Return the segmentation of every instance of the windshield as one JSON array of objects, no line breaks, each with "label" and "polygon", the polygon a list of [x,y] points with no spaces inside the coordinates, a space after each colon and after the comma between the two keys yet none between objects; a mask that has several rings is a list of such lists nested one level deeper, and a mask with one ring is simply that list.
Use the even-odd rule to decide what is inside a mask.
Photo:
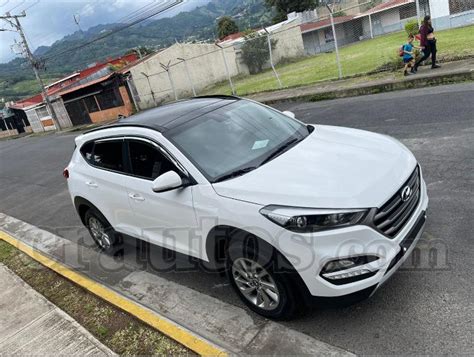
[{"label": "windshield", "polygon": [[278,154],[285,151],[308,135],[308,129],[301,123],[279,112],[259,104],[244,100],[240,100],[220,108],[199,118],[166,132],[165,136],[177,146],[200,170],[210,182],[215,182],[232,177],[233,173],[237,175],[246,173],[270,160]]}]

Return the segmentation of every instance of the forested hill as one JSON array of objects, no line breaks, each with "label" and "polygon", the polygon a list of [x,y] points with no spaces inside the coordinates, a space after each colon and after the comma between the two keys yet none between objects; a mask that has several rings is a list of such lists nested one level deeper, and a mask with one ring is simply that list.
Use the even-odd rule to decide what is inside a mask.
[{"label": "forested hill", "polygon": [[[128,50],[138,46],[144,46],[158,48],[166,47],[178,41],[213,41],[216,37],[216,19],[223,15],[230,15],[236,20],[242,30],[270,24],[274,14],[265,7],[264,0],[213,0],[206,5],[187,12],[183,12],[173,17],[147,21],[114,34],[79,50],[66,53],[62,55],[55,55],[85,43],[117,28],[121,24],[101,24],[82,32],[78,31],[61,39],[50,46],[37,48],[34,54],[41,58],[50,58],[45,63],[46,70],[42,73],[45,78],[57,78],[62,75],[85,67],[89,64],[109,57],[120,56]],[[24,59],[17,58],[8,63],[0,64],[0,98],[11,99],[27,95],[32,91],[36,91],[37,87],[32,82],[33,88],[22,85],[19,90],[15,86],[18,82],[33,79],[32,71]]]}]

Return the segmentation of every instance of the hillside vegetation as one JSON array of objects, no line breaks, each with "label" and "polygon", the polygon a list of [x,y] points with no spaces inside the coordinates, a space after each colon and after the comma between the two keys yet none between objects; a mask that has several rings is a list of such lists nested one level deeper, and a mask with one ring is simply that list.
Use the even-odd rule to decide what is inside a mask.
[{"label": "hillside vegetation", "polygon": [[[49,58],[46,62],[46,69],[41,75],[49,82],[73,71],[81,69],[94,62],[122,55],[127,51],[138,46],[161,48],[167,47],[178,41],[214,41],[216,37],[216,19],[223,15],[233,16],[241,30],[263,26],[271,23],[273,13],[266,8],[263,0],[213,0],[206,5],[187,12],[183,12],[173,17],[147,21],[119,32],[79,50],[62,54],[69,49],[79,46],[103,34],[118,28],[121,24],[105,24],[99,25],[82,32],[78,31],[61,39],[49,47],[39,47],[34,54],[41,58]],[[4,64],[0,64],[0,97],[6,101],[13,100],[34,94],[38,92],[38,87],[34,81],[33,73],[25,59],[18,58]],[[50,6],[61,6],[52,4]]]}]

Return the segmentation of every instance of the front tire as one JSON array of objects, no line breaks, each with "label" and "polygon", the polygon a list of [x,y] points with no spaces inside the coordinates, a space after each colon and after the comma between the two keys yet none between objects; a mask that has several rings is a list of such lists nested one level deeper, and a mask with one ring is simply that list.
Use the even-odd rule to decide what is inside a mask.
[{"label": "front tire", "polygon": [[291,273],[287,271],[282,271],[277,267],[278,262],[284,261],[284,258],[272,248],[267,247],[267,244],[260,241],[261,244],[257,247],[255,243],[260,240],[254,237],[249,239],[232,241],[228,249],[227,264],[227,268],[228,276],[232,286],[243,302],[253,311],[265,317],[276,319],[284,319],[292,317],[296,311],[296,307],[295,290],[290,278]]},{"label": "front tire", "polygon": [[101,251],[107,254],[111,255],[115,255],[122,250],[122,241],[121,237],[111,226],[102,214],[97,211],[93,209],[89,209],[85,215],[85,222],[91,236],[98,247]]}]

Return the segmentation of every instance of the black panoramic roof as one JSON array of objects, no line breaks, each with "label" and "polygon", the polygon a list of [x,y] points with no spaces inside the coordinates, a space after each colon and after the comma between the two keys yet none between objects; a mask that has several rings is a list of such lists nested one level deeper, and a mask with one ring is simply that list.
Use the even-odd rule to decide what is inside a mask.
[{"label": "black panoramic roof", "polygon": [[227,96],[204,96],[175,102],[151,109],[142,112],[132,116],[118,120],[116,123],[96,128],[86,132],[87,133],[110,128],[128,126],[133,126],[144,127],[156,130],[162,132],[166,131],[220,108],[241,99],[239,97]]}]

